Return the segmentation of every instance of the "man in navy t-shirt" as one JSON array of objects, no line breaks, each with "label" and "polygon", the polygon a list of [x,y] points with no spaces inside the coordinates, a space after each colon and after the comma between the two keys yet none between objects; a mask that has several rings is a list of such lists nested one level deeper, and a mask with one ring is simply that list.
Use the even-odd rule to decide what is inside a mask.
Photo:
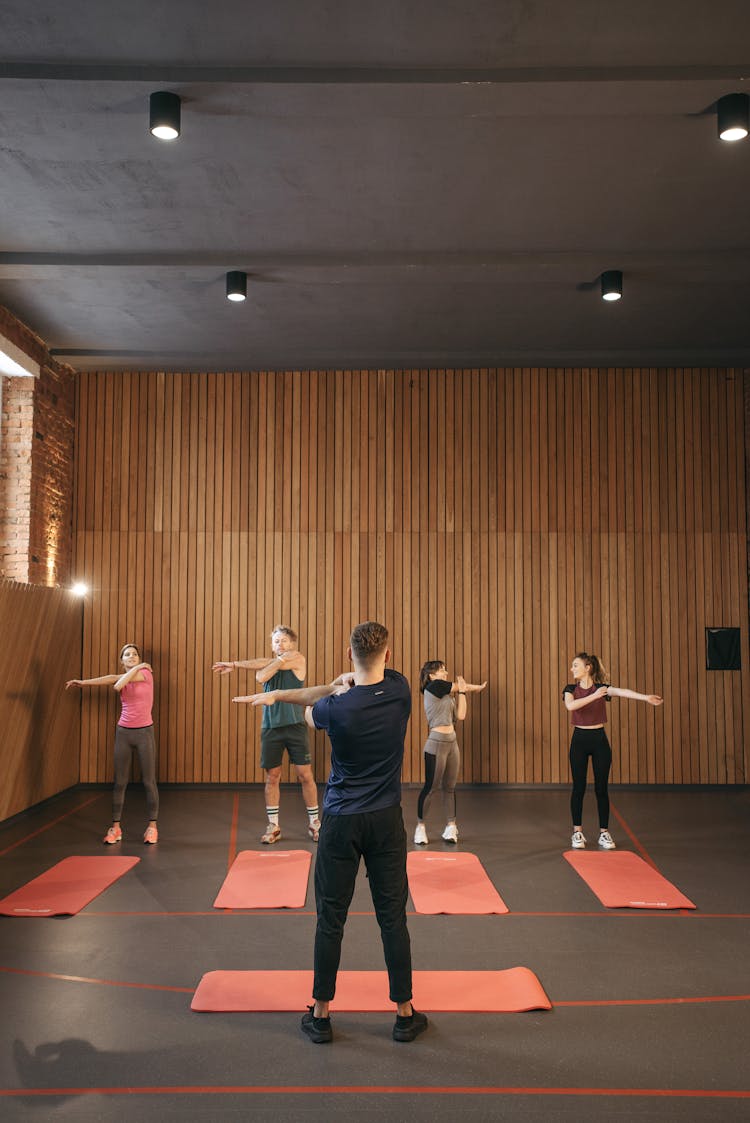
[{"label": "man in navy t-shirt", "polygon": [[392,1036],[398,1041],[411,1041],[428,1025],[426,1016],[413,1010],[410,940],[406,922],[407,883],[406,870],[406,838],[400,804],[404,740],[411,709],[409,682],[400,674],[385,667],[390,657],[387,629],[379,623],[365,622],[353,628],[348,653],[355,672],[343,674],[331,684],[294,690],[274,691],[252,697],[253,704],[271,704],[279,699],[308,706],[306,721],[327,732],[331,745],[331,770],[325,793],[315,872],[317,919],[314,958],[313,1004],[302,1018],[302,1030],[317,1044],[333,1040],[328,1006],[334,996],[344,928],[361,858],[365,860],[373,903],[380,928],[389,980],[389,996],[398,1008]]}]

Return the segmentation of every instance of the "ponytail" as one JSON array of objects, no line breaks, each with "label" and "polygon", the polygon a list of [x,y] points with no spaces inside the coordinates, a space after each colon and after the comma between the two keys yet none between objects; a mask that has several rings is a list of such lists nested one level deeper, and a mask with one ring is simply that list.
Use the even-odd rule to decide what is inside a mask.
[{"label": "ponytail", "polygon": [[596,684],[605,684],[607,680],[607,671],[600,659],[595,655],[584,652],[580,652],[576,654],[575,658],[580,659],[584,664],[590,668],[591,677]]},{"label": "ponytail", "polygon": [[424,693],[426,686],[429,684],[431,675],[445,667],[444,661],[438,660],[432,660],[424,663],[420,671],[419,686],[420,693]]}]

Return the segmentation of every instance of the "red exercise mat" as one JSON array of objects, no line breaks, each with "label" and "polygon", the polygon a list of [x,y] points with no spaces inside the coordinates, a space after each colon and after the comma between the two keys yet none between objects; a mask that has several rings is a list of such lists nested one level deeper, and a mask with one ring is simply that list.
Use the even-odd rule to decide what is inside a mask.
[{"label": "red exercise mat", "polygon": [[73,856],[63,860],[0,901],[0,915],[19,917],[45,917],[76,914],[141,860],[136,857],[122,857],[109,855],[96,857],[86,856]]},{"label": "red exercise mat", "polygon": [[[524,966],[498,971],[414,971],[413,976],[414,1003],[418,1010],[452,1012],[520,1012],[536,1009],[551,1009],[551,1003],[534,973]],[[310,1003],[313,979],[313,971],[214,971],[203,975],[190,1005],[194,1011],[251,1012],[301,1011]],[[331,1004],[336,1012],[364,1012],[393,1011],[394,1005],[389,999],[388,977],[386,971],[340,971],[337,978],[336,995]]]},{"label": "red exercise mat", "polygon": [[214,908],[237,909],[266,909],[303,907],[306,900],[311,854],[307,851],[300,850],[278,851],[247,851],[239,852],[233,863],[214,903]]},{"label": "red exercise mat", "polygon": [[407,856],[407,871],[410,891],[416,912],[424,914],[506,914],[509,910],[498,893],[476,855],[467,852],[447,853],[440,852],[436,853],[410,851]]},{"label": "red exercise mat", "polygon": [[604,905],[613,908],[623,907],[649,909],[695,909],[695,905],[656,870],[636,854],[629,851],[600,852],[594,851],[566,851],[564,856]]}]

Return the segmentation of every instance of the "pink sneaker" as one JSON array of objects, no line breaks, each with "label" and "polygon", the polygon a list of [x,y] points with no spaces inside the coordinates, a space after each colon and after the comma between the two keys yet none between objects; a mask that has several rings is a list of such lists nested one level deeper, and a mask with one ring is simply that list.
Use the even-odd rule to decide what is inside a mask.
[{"label": "pink sneaker", "polygon": [[143,841],[148,844],[153,844],[158,842],[158,829],[154,826],[148,826],[144,834]]},{"label": "pink sneaker", "polygon": [[107,844],[115,844],[122,841],[122,833],[120,825],[112,825],[107,831],[102,841]]}]

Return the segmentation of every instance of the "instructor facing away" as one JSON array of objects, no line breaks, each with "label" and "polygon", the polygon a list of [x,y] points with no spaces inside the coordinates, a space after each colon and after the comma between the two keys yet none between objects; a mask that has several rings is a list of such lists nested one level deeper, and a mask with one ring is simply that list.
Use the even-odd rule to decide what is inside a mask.
[{"label": "instructor facing away", "polygon": [[406,838],[401,809],[401,775],[405,734],[411,710],[410,686],[403,675],[385,667],[390,658],[387,628],[368,620],[352,630],[348,654],[355,671],[343,674],[330,684],[294,690],[279,690],[234,700],[266,706],[280,700],[307,706],[306,721],[327,732],[331,745],[331,769],[325,792],[315,875],[317,918],[314,955],[313,1004],[302,1018],[301,1028],[314,1043],[329,1043],[333,1039],[328,1005],[334,997],[344,928],[361,858],[365,861],[374,908],[380,929],[389,980],[389,996],[398,1008],[392,1035],[395,1041],[410,1042],[427,1027],[427,1017],[413,1009],[410,940],[406,922],[407,883],[406,866]]}]

